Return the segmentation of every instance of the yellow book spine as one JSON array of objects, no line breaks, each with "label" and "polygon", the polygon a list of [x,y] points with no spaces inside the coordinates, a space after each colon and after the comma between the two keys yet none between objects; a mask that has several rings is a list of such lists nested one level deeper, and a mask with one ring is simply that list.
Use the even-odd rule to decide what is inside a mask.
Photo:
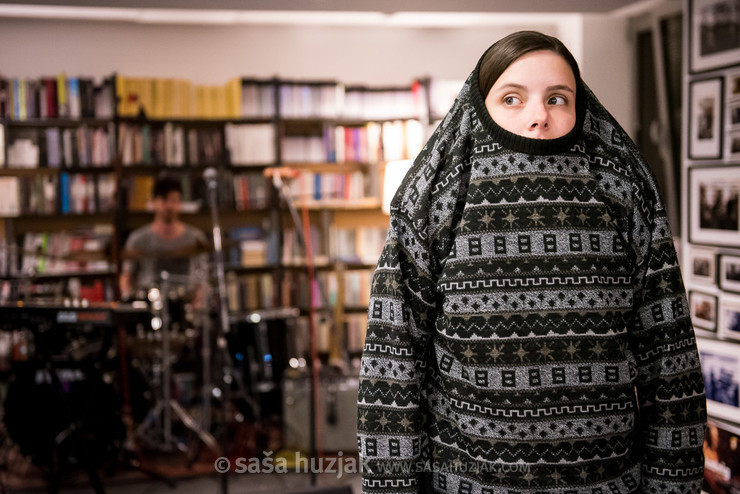
[{"label": "yellow book spine", "polygon": [[173,86],[174,81],[171,79],[164,79],[164,118],[172,118],[174,115],[173,92],[174,94]]},{"label": "yellow book spine", "polygon": [[164,80],[161,78],[156,78],[154,84],[155,89],[154,93],[154,111],[153,118],[159,119],[164,118],[165,114],[164,104],[164,95],[165,91],[164,86]]},{"label": "yellow book spine", "polygon": [[241,115],[241,78],[234,78],[227,83],[227,92],[228,110],[227,117],[232,118],[239,118]]},{"label": "yellow book spine", "polygon": [[192,90],[191,83],[186,80],[181,80],[179,84],[180,86],[180,98],[181,108],[183,116],[189,118],[193,116],[192,109]]},{"label": "yellow book spine", "polygon": [[140,96],[142,106],[147,117],[151,118],[152,113],[153,109],[153,78],[143,78],[142,81],[142,90]]},{"label": "yellow book spine", "polygon": [[57,94],[58,112],[60,117],[64,116],[68,116],[67,104],[66,83],[66,74],[63,72],[57,76]]}]

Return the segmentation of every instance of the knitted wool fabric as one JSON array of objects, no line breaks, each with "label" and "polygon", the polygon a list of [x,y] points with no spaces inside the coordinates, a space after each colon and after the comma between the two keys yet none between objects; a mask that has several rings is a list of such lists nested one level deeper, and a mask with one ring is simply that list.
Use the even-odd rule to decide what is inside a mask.
[{"label": "knitted wool fabric", "polygon": [[362,361],[358,408],[358,444],[363,464],[363,493],[550,494],[700,493],[703,473],[702,447],[706,417],[704,388],[685,291],[666,215],[652,174],[633,143],[585,85],[579,82],[576,126],[568,135],[552,140],[532,140],[505,131],[490,118],[478,87],[478,66],[465,83],[453,107],[421,152],[393,200],[389,235],[373,279],[366,341]]}]

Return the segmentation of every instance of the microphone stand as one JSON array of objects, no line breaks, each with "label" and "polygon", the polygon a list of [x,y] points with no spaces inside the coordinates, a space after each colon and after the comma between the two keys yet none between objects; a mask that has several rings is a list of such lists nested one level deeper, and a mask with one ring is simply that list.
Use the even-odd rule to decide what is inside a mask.
[{"label": "microphone stand", "polygon": [[[216,269],[219,304],[219,318],[221,333],[218,337],[216,345],[224,364],[223,371],[231,374],[223,376],[224,386],[224,403],[228,401],[227,394],[235,380],[239,394],[254,411],[257,419],[257,404],[247,394],[244,387],[244,382],[234,366],[230,355],[227,349],[226,334],[230,333],[230,323],[228,311],[228,297],[226,287],[223,249],[222,232],[219,219],[217,194],[218,182],[218,174],[215,168],[209,166],[203,174],[207,189],[208,203],[211,211],[211,215],[214,249],[214,261]],[[204,374],[204,399],[209,405],[206,410],[210,411],[210,401],[212,392],[210,384]],[[221,475],[221,494],[228,494],[228,471]],[[209,352],[208,358],[210,363],[210,335],[204,334],[204,359],[206,358],[205,351]],[[210,380],[210,368],[208,374]]]}]

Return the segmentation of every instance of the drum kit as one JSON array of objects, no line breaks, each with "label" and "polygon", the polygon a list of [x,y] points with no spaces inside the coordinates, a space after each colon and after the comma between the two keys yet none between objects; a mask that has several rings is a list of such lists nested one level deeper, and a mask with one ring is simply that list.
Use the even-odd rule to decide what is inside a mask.
[{"label": "drum kit", "polygon": [[[0,306],[3,329],[27,332],[33,346],[20,366],[14,363],[3,416],[7,432],[23,454],[51,472],[50,493],[58,489],[58,479],[54,474],[67,466],[87,469],[95,493],[104,492],[95,470],[108,460],[115,462],[126,456],[130,464],[157,478],[162,475],[144,469],[140,460],[144,446],[162,452],[184,452],[192,464],[205,446],[216,456],[225,455],[230,426],[248,419],[258,424],[280,400],[268,393],[279,391],[282,374],[294,352],[289,351],[289,336],[301,312],[295,308],[254,311],[236,320],[229,315],[225,279],[223,246],[217,210],[215,173],[205,172],[205,178],[213,224],[213,244],[167,253],[171,257],[189,258],[208,254],[210,260],[200,272],[186,274],[161,271],[155,283],[124,301],[87,307],[74,300],[40,308],[30,303]],[[318,361],[313,317],[309,317],[310,355],[310,391],[308,403],[311,454],[315,457],[318,390]],[[287,202],[302,244],[306,247],[300,220],[280,171],[272,176],[276,188]],[[126,251],[120,256],[125,260],[141,260],[147,253]],[[221,492],[227,493],[226,474],[222,477]],[[250,444],[258,455],[264,445]],[[326,301],[326,291],[320,286],[321,297]]]},{"label": "drum kit", "polygon": [[[6,309],[11,316],[2,317],[4,328],[28,333],[33,345],[22,363],[14,362],[6,400],[3,420],[9,437],[26,457],[52,474],[49,491],[57,491],[59,478],[54,479],[54,471],[84,466],[97,493],[103,488],[94,470],[128,455],[138,467],[142,449],[185,453],[192,464],[204,445],[216,456],[223,456],[228,439],[222,432],[235,422],[260,419],[260,390],[274,375],[270,373],[255,374],[254,366],[234,363],[235,348],[229,348],[229,342],[244,341],[229,334],[232,327],[227,310],[221,231],[214,211],[214,242],[212,248],[199,247],[169,254],[185,258],[211,253],[207,271],[188,275],[160,272],[157,283],[126,301],[88,306],[71,301],[42,306],[30,303],[0,306],[0,313]],[[298,309],[284,309],[271,314],[256,312],[247,316],[255,323],[250,343],[267,343],[260,318],[297,318]],[[121,257],[136,260],[146,254],[127,251]],[[225,475],[221,486],[226,493]],[[275,353],[266,348],[262,354]]]}]

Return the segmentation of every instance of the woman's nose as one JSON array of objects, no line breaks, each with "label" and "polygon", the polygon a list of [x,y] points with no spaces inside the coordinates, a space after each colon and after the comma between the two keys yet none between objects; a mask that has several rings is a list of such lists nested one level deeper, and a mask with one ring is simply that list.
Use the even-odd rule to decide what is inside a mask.
[{"label": "woman's nose", "polygon": [[547,128],[549,124],[548,120],[549,116],[547,109],[544,103],[540,102],[533,102],[530,117],[530,130],[534,130],[538,128]]}]

